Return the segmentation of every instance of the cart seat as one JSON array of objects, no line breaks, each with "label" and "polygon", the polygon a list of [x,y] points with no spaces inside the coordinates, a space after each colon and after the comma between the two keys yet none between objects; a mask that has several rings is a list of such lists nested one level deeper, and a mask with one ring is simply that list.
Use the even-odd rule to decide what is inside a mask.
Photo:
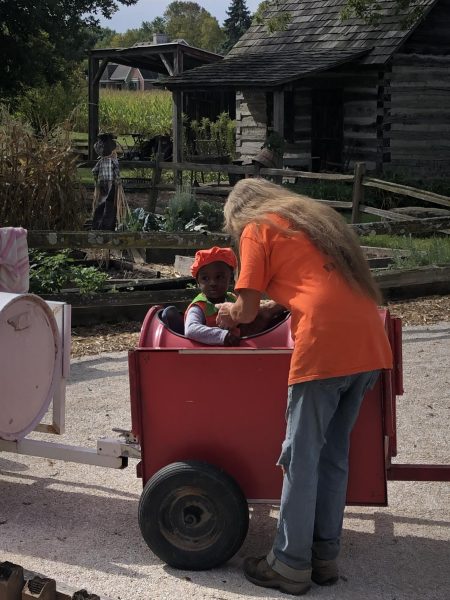
[{"label": "cart seat", "polygon": [[[203,348],[206,346],[184,336],[184,317],[175,306],[169,306],[164,308],[160,306],[154,306],[149,309],[142,325],[138,348]],[[272,322],[267,330],[256,334],[242,337],[240,347],[257,348],[292,348],[293,344],[290,331],[290,314],[287,312],[280,315]]]},{"label": "cart seat", "polygon": [[160,317],[165,326],[171,331],[179,335],[184,335],[184,319],[182,315],[175,306],[168,306],[162,310]]}]

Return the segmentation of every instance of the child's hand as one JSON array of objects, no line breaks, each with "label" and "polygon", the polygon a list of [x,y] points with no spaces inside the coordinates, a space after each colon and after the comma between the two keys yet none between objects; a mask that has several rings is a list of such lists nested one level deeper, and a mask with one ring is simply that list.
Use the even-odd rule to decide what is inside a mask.
[{"label": "child's hand", "polygon": [[239,346],[241,341],[239,337],[230,331],[226,336],[224,340],[224,346]]}]

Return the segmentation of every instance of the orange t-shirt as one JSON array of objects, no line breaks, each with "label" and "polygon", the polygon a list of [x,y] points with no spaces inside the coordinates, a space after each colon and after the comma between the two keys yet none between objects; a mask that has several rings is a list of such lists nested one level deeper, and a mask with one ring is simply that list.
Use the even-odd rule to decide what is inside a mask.
[{"label": "orange t-shirt", "polygon": [[[350,286],[334,267],[330,258],[317,249],[305,234],[300,232],[294,236],[288,236],[272,225],[250,223],[245,227],[240,240],[241,269],[235,289],[251,289],[266,293],[271,299],[291,310],[291,329],[294,345],[288,381],[289,385],[309,380],[322,379],[392,367],[392,355],[390,345],[375,302]],[[271,220],[283,227],[288,227],[287,221],[275,215],[268,215]]]}]

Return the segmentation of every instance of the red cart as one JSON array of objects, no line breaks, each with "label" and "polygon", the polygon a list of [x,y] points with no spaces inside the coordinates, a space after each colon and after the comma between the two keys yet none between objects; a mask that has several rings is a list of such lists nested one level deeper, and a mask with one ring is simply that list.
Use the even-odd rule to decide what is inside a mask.
[{"label": "red cart", "polygon": [[[276,465],[285,430],[286,384],[292,345],[289,314],[285,314],[264,333],[244,339],[239,348],[207,347],[191,341],[164,324],[162,307],[152,307],[144,320],[138,347],[129,353],[129,376],[131,392],[132,432],[122,431],[125,439],[98,439],[96,449],[49,442],[27,437],[31,430],[57,434],[64,433],[65,384],[69,369],[70,341],[70,307],[58,303],[48,307],[42,299],[27,295],[0,294],[0,328],[2,332],[0,375],[5,389],[0,397],[0,451],[121,469],[126,466],[129,458],[138,458],[138,474],[143,480],[144,487],[139,506],[139,522],[144,539],[156,555],[172,566],[187,569],[207,569],[223,563],[238,551],[246,536],[249,516],[248,502],[279,502],[282,482],[281,470]],[[388,479],[450,481],[450,467],[446,465],[408,465],[390,464],[396,453],[396,396],[402,394],[401,322],[386,311],[380,311],[394,354],[394,369],[382,373],[375,388],[366,394],[352,435],[347,503],[386,506]],[[53,401],[52,424],[40,420]],[[36,364],[35,341],[39,340],[40,360]]]},{"label": "red cart", "polygon": [[[129,353],[129,372],[131,392],[132,429],[141,447],[141,461],[138,466],[138,474],[143,480],[144,488],[139,507],[139,522],[144,539],[155,554],[174,567],[189,569],[211,568],[229,559],[240,547],[246,536],[248,524],[248,503],[274,503],[279,501],[282,482],[281,470],[276,464],[285,430],[286,385],[292,344],[288,314],[267,332],[245,339],[239,348],[205,347],[169,330],[162,321],[162,307],[152,307],[144,321],[138,347]],[[448,479],[448,467],[391,466],[390,460],[396,453],[396,396],[403,394],[401,320],[390,316],[389,311],[380,311],[394,354],[394,370],[383,372],[374,389],[366,394],[357,423],[352,434],[347,504],[387,505],[387,479]]]}]

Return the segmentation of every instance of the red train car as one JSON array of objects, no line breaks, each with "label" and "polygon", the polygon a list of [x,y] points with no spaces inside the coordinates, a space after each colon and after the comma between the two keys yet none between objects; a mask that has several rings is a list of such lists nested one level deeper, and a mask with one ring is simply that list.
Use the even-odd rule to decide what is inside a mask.
[{"label": "red train car", "polygon": [[[131,394],[132,432],[140,443],[142,459],[137,469],[145,485],[139,508],[139,519],[143,536],[153,551],[166,562],[179,568],[200,569],[212,567],[225,561],[237,551],[245,538],[248,525],[248,502],[279,502],[283,475],[276,463],[284,435],[288,369],[292,348],[289,314],[262,334],[244,339],[238,348],[209,347],[196,343],[169,329],[162,321],[161,307],[152,307],[144,321],[138,347],[129,353],[129,370]],[[395,357],[394,370],[382,373],[373,391],[366,393],[357,423],[352,434],[347,502],[351,504],[387,505],[387,472],[390,456],[395,455],[395,396],[402,393],[401,322],[386,311],[380,311]]]}]

